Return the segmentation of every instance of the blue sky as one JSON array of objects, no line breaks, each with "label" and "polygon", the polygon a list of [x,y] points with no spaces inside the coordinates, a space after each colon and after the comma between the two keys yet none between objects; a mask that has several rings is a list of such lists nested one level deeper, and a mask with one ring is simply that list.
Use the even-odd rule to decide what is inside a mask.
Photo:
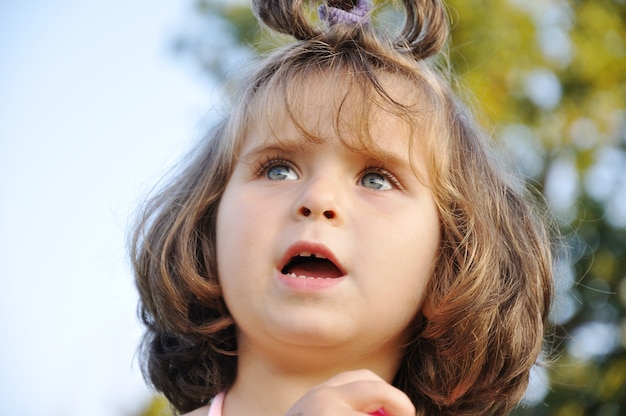
[{"label": "blue sky", "polygon": [[141,332],[135,316],[136,297],[125,249],[127,225],[134,210],[150,187],[201,132],[200,124],[212,108],[214,88],[194,75],[168,48],[175,36],[183,29],[191,14],[191,1],[112,0],[107,2],[88,0],[31,1],[3,0],[0,4],[0,170],[0,334],[0,414],[37,415],[122,415],[132,413],[148,396],[133,355]]}]

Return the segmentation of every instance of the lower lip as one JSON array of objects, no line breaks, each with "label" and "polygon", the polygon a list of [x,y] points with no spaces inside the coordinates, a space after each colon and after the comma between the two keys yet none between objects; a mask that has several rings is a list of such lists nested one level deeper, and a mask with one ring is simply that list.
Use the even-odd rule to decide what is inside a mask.
[{"label": "lower lip", "polygon": [[306,278],[299,278],[286,275],[278,271],[277,271],[278,279],[282,284],[295,291],[302,292],[319,292],[327,290],[340,284],[344,279],[344,277],[326,279]]}]

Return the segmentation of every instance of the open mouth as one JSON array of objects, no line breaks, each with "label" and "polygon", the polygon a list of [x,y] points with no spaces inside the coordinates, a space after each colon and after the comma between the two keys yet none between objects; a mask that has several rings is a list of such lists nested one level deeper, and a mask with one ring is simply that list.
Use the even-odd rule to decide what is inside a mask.
[{"label": "open mouth", "polygon": [[323,279],[332,279],[340,277],[345,274],[331,261],[319,254],[313,253],[302,252],[297,255],[293,256],[281,270],[283,274],[298,278]]}]

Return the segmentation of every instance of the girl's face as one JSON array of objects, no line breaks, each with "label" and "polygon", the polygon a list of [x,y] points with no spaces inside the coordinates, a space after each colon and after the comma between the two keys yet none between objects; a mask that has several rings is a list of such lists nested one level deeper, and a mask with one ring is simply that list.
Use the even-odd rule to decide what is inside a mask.
[{"label": "girl's face", "polygon": [[439,221],[431,189],[413,173],[415,168],[427,179],[419,153],[419,137],[413,137],[415,154],[408,153],[409,129],[405,123],[381,112],[370,123],[371,133],[380,149],[376,151],[357,151],[341,144],[332,126],[336,116],[328,102],[336,87],[317,83],[306,106],[300,121],[310,131],[315,131],[320,140],[303,137],[283,111],[276,111],[267,119],[255,122],[250,126],[233,173],[221,201],[217,218],[217,249],[218,273],[226,303],[237,324],[239,349],[262,348],[279,356],[294,347],[304,349],[332,347],[334,352],[344,349],[348,354],[377,354],[395,357],[400,353],[407,327],[420,309],[440,241]]}]

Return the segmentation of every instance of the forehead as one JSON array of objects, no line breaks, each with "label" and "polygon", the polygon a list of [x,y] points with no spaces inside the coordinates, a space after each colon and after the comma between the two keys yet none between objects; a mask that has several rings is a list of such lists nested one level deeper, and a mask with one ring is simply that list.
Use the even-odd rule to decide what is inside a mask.
[{"label": "forehead", "polygon": [[[337,138],[342,145],[358,152],[377,152],[392,151],[405,154],[412,158],[424,152],[426,144],[432,134],[433,123],[429,114],[433,107],[423,89],[403,76],[381,73],[375,75],[342,73],[332,75],[321,73],[303,75],[296,73],[287,78],[282,78],[268,82],[249,103],[249,119],[247,139],[281,141],[298,139],[313,143]],[[260,137],[259,131],[267,132],[264,138]]]}]

